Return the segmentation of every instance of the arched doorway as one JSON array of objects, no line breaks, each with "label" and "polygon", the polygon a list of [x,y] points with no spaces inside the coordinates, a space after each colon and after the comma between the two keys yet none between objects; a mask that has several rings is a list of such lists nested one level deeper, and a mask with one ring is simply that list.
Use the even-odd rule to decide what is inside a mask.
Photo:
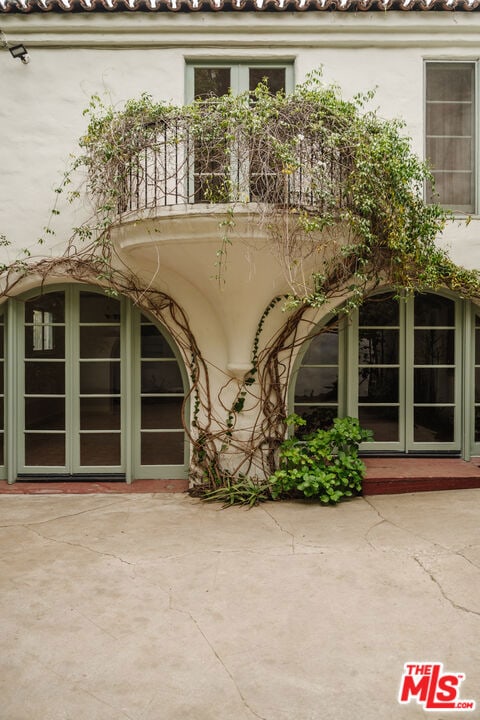
[{"label": "arched doorway", "polygon": [[7,427],[17,430],[9,434],[9,476],[45,478],[80,477],[116,478],[129,480],[136,478],[185,477],[187,472],[185,435],[182,422],[182,410],[186,389],[186,377],[181,360],[168,334],[124,298],[111,297],[97,289],[77,284],[31,292],[9,303],[8,311],[9,335],[15,345],[10,351],[10,360],[7,364],[7,386],[18,389],[8,402]]},{"label": "arched doorway", "polygon": [[407,451],[461,451],[461,345],[459,341],[461,322],[459,302],[439,294],[425,293],[399,302],[389,295],[376,296],[364,304],[358,314],[358,416],[362,425],[374,431],[373,449]]},{"label": "arched doorway", "polygon": [[307,420],[310,429],[324,425],[337,414],[358,416],[361,425],[374,431],[374,441],[364,445],[364,451],[408,453],[412,452],[455,453],[462,451],[462,431],[466,415],[472,411],[462,404],[463,361],[463,342],[464,332],[461,301],[439,294],[430,293],[420,294],[399,301],[388,292],[370,298],[351,319],[329,327],[327,331],[313,338],[302,355],[294,376],[294,395],[293,410]]}]

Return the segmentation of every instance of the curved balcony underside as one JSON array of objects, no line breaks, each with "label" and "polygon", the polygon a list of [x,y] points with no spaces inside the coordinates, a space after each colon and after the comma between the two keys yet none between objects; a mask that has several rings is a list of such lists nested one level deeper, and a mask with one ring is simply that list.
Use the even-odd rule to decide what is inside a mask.
[{"label": "curved balcony underside", "polygon": [[[284,263],[279,255],[279,247],[271,233],[271,229],[260,218],[261,209],[258,204],[219,204],[174,205],[132,213],[113,228],[112,237],[120,259],[138,275],[146,286],[162,290],[178,301],[189,314],[202,312],[202,320],[206,326],[214,322],[223,336],[227,355],[225,365],[231,374],[241,376],[249,369],[252,344],[259,319],[263,311],[273,298],[289,292]],[[313,254],[304,265],[303,271],[314,270],[319,257]],[[221,242],[227,230],[228,243]]]},{"label": "curved balcony underside", "polygon": [[258,222],[258,216],[246,205],[235,211],[226,254],[221,258],[223,264],[220,272],[218,252],[222,249],[223,221],[231,217],[228,205],[184,205],[161,208],[154,213],[142,211],[116,227],[113,232],[113,239],[121,259],[140,276],[145,285],[163,290],[179,302],[190,314],[205,305],[203,313],[205,326],[213,323],[221,329],[227,353],[226,366],[232,374],[243,375],[250,367],[251,345],[260,314],[273,297],[285,291],[285,279],[280,265],[272,255],[267,234]]}]

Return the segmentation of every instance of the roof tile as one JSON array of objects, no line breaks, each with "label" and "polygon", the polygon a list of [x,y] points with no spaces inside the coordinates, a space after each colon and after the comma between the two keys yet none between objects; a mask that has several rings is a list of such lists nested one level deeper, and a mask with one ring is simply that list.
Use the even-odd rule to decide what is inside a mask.
[{"label": "roof tile", "polygon": [[201,10],[214,11],[301,11],[381,11],[392,10],[415,11],[474,11],[480,7],[480,0],[0,0],[0,12],[26,13],[55,11],[76,13],[97,11],[118,12],[168,11],[172,12],[185,11],[189,12]]}]

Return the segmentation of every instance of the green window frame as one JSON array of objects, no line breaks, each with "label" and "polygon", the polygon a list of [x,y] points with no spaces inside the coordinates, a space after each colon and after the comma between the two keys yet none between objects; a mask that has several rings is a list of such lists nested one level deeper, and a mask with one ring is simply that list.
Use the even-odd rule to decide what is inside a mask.
[{"label": "green window frame", "polygon": [[[195,140],[191,148],[193,159],[190,169],[188,181],[190,202],[197,203],[211,202],[213,197],[215,202],[254,201],[263,196],[264,190],[261,175],[254,157],[246,158],[236,142],[226,141],[222,135],[212,155],[212,147],[205,153],[200,139]],[[195,99],[225,95],[230,91],[234,94],[252,91],[265,77],[273,93],[279,90],[292,93],[294,87],[293,62],[285,60],[280,61],[264,60],[239,60],[205,61],[191,60],[186,63],[186,103],[190,103]],[[272,168],[271,173],[277,172]]]},{"label": "green window frame", "polygon": [[[398,301],[397,312],[382,312],[382,303],[393,301],[392,295],[384,292],[373,298],[373,305],[378,302],[378,312],[358,311],[339,324],[338,367],[321,360],[318,351],[316,362],[309,347],[322,342],[322,335],[306,341],[297,358],[292,374],[289,393],[289,408],[302,416],[302,409],[314,417],[328,416],[329,403],[317,388],[326,387],[324,379],[335,369],[338,382],[337,401],[330,404],[340,417],[348,415],[358,417],[365,428],[374,423],[379,434],[373,443],[366,443],[361,447],[366,453],[396,452],[400,453],[433,452],[462,453],[465,458],[480,450],[480,320],[472,316],[471,305],[447,293],[427,293]],[[310,392],[314,401],[307,401]],[[310,388],[306,381],[310,374]],[[471,402],[475,389],[475,403]]]},{"label": "green window frame", "polygon": [[475,213],[477,209],[478,181],[477,183],[478,159],[476,119],[477,91],[477,61],[465,59],[448,61],[440,60],[426,60],[425,66],[425,157],[430,164],[435,181],[435,194],[428,182],[426,189],[427,201],[436,201],[452,211],[462,213]]},{"label": "green window frame", "polygon": [[[5,386],[16,390],[7,394],[6,415],[8,463],[3,467],[10,484],[20,477],[84,477],[101,476],[127,480],[146,478],[187,478],[188,450],[181,412],[188,413],[188,402],[184,404],[188,381],[183,362],[169,333],[125,298],[119,297],[110,302],[115,314],[96,316],[94,311],[87,315],[88,304],[108,306],[108,297],[101,289],[85,285],[72,284],[33,290],[8,302],[6,307],[8,339]],[[65,316],[54,318],[51,312],[42,310],[42,302],[32,311],[35,298],[53,297],[53,292],[63,299]],[[48,465],[49,437],[60,446],[61,435],[65,437],[64,450],[53,454],[55,461]],[[45,455],[34,451],[43,444]],[[49,390],[48,383],[56,386]]]},{"label": "green window frame", "polygon": [[213,70],[229,70],[230,74],[229,87],[234,94],[239,94],[251,89],[251,80],[254,73],[258,76],[259,72],[263,69],[267,71],[284,70],[285,88],[286,94],[294,91],[294,58],[289,59],[275,60],[267,58],[263,60],[259,58],[242,60],[234,59],[206,60],[193,58],[186,61],[185,103],[191,103],[195,97],[195,69],[205,70],[209,68]]}]

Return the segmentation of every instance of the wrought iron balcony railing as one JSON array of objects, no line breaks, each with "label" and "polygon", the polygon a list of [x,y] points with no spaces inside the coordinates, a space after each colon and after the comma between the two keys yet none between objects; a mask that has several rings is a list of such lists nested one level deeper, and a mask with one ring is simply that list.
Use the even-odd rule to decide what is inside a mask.
[{"label": "wrought iron balcony railing", "polygon": [[170,118],[148,125],[121,157],[111,159],[115,166],[107,175],[115,177],[119,213],[190,203],[211,203],[252,202],[272,204],[283,207],[296,207],[314,210],[316,213],[346,206],[349,200],[345,192],[345,179],[351,170],[349,157],[345,153],[314,136],[297,135],[287,139],[288,153],[284,142],[280,153],[278,142],[262,132],[246,135],[239,131],[229,135],[222,131],[201,132],[184,117]]}]

